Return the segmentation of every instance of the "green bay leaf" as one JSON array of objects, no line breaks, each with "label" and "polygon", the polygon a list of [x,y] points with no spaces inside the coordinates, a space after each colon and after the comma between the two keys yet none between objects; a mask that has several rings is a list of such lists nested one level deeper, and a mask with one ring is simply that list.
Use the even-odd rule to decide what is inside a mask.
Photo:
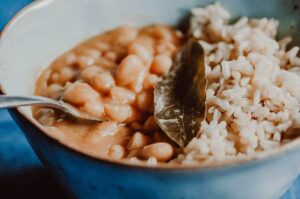
[{"label": "green bay leaf", "polygon": [[196,136],[199,131],[201,121],[205,118],[206,108],[205,104],[206,96],[206,87],[207,81],[205,75],[204,51],[201,45],[196,40],[190,40],[183,48],[175,60],[170,72],[155,86],[154,95],[155,110],[154,115],[157,122],[167,136],[180,146],[185,146],[192,138]]}]

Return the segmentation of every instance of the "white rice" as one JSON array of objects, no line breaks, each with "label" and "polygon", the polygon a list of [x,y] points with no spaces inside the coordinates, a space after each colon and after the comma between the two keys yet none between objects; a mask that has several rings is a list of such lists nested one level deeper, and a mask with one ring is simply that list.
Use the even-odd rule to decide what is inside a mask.
[{"label": "white rice", "polygon": [[192,9],[191,28],[190,33],[199,40],[205,51],[206,59],[206,70],[208,82],[207,93],[207,117],[201,124],[201,129],[197,137],[192,140],[184,149],[184,154],[178,156],[178,161],[185,163],[217,161],[244,156],[249,156],[257,152],[272,149],[287,141],[283,136],[292,129],[300,126],[300,59],[297,55],[300,47],[294,47],[287,51],[287,45],[292,41],[289,36],[278,41],[275,39],[279,22],[274,19],[251,19],[243,17],[233,24],[229,24],[230,14],[217,3],[203,8]]}]

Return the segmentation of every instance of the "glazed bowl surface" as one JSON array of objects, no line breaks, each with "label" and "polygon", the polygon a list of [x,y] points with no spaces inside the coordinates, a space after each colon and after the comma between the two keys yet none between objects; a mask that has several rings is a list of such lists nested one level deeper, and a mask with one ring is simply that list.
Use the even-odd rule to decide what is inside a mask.
[{"label": "glazed bowl surface", "polygon": [[[185,168],[156,168],[136,166],[98,159],[87,156],[63,145],[45,133],[42,126],[33,119],[30,107],[9,110],[24,132],[31,145],[39,157],[69,194],[75,198],[200,198],[251,199],[255,198],[270,199],[279,198],[299,174],[300,170],[300,140],[298,139],[287,145],[271,152],[257,157],[253,160],[240,163],[231,163],[226,165],[204,166]],[[175,25],[188,15],[190,9],[194,7],[203,6],[213,2],[209,0],[131,0],[126,1],[118,0],[56,0],[44,0],[34,2],[24,9],[7,25],[0,40],[0,79],[1,91],[6,94],[14,94],[21,95],[32,94],[36,78],[43,68],[47,67],[55,58],[85,39],[104,31],[123,25],[141,26],[156,23],[170,24]],[[242,1],[230,0],[219,1],[231,13],[233,18],[237,18],[241,16],[260,17],[272,17],[280,20],[279,37],[288,35],[292,36],[296,45],[300,43],[300,37],[297,36],[300,31],[300,15],[298,1],[266,0],[246,0]]]}]

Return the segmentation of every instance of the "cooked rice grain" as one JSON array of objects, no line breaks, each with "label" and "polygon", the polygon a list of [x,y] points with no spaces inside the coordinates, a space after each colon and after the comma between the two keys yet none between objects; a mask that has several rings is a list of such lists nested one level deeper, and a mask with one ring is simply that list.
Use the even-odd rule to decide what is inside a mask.
[{"label": "cooked rice grain", "polygon": [[178,156],[177,160],[183,163],[208,162],[252,155],[256,152],[273,149],[288,140],[287,132],[300,126],[300,58],[298,57],[299,47],[294,47],[287,51],[287,46],[292,40],[289,36],[278,41],[275,39],[279,22],[274,19],[252,19],[243,17],[233,24],[229,24],[230,14],[217,3],[203,8],[192,9],[191,28],[190,32],[204,48],[206,57],[206,70],[208,82],[207,97],[207,117],[201,124],[201,128],[197,137],[192,140],[184,149],[184,154]]}]

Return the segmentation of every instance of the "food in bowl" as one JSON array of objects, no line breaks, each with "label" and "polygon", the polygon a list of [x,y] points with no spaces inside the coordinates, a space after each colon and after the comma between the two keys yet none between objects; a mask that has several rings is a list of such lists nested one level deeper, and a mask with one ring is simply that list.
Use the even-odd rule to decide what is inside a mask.
[{"label": "food in bowl", "polygon": [[179,48],[182,40],[182,34],[173,28],[162,25],[152,25],[140,29],[126,26],[117,28],[113,30],[97,36],[81,44],[55,60],[49,68],[44,71],[37,82],[36,94],[57,99],[61,98],[84,112],[100,118],[108,118],[104,122],[92,125],[84,125],[56,118],[52,109],[38,109],[34,112],[36,117],[42,123],[55,128],[63,136],[62,141],[95,156],[107,156],[118,159],[123,158],[143,157],[150,160],[168,161],[173,157],[175,148],[161,132],[153,116],[153,91],[155,83],[159,81],[162,76],[168,72],[172,65],[172,59]]},{"label": "food in bowl", "polygon": [[[36,94],[66,101],[80,110],[106,120],[97,124],[80,124],[65,118],[63,114],[57,114],[50,108],[33,108],[35,118],[46,127],[47,131],[63,143],[93,156],[120,160],[143,164],[144,160],[152,166],[158,163],[179,164],[204,164],[212,162],[251,157],[256,153],[272,149],[292,140],[297,135],[296,130],[300,123],[300,69],[300,59],[297,55],[300,47],[286,48],[291,41],[290,36],[276,41],[278,21],[274,19],[251,19],[243,17],[234,23],[229,23],[230,14],[217,3],[203,8],[192,9],[190,30],[185,34],[173,27],[162,25],[153,25],[140,28],[124,26],[91,38],[58,58],[41,74],[36,83]],[[180,147],[166,136],[154,114],[154,88],[171,69],[177,55],[190,37],[196,39],[205,51],[205,73],[207,82],[206,93],[206,111],[205,118],[201,123],[199,132],[186,146]]]}]

